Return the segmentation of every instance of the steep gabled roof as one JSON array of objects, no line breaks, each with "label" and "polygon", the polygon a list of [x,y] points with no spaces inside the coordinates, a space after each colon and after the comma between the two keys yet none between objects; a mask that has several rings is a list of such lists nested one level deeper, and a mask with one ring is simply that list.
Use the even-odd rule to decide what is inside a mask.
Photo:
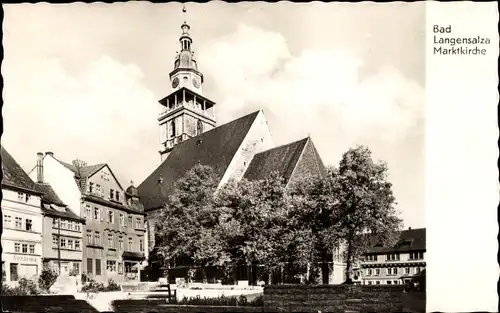
[{"label": "steep gabled roof", "polygon": [[85,219],[82,218],[77,215],[70,210],[66,208],[65,207],[64,211],[56,210],[52,205],[47,203],[43,203],[42,206],[42,211],[44,215],[53,216],[64,218],[65,218],[83,223],[85,223]]},{"label": "steep gabled roof", "polygon": [[42,201],[46,203],[53,204],[60,206],[66,206],[60,199],[57,195],[49,183],[36,183],[36,188],[42,192],[43,193],[42,197]]},{"label": "steep gabled roof", "polygon": [[3,175],[2,180],[2,185],[8,186],[19,189],[25,190],[35,194],[41,194],[41,192],[37,190],[35,184],[28,175],[2,145],[1,148],[1,159]]},{"label": "steep gabled roof", "polygon": [[379,245],[377,238],[375,236],[371,238],[371,243],[370,247],[366,253],[385,253],[398,252],[421,251],[426,251],[426,228],[419,228],[417,229],[412,229],[404,230],[399,232],[399,237],[395,244],[391,247],[386,247]]},{"label": "steep gabled roof", "polygon": [[249,180],[258,180],[266,178],[271,172],[276,171],[288,182],[306,145],[308,138],[307,138],[264,151],[255,155],[249,165],[243,177]]},{"label": "steep gabled roof", "polygon": [[257,111],[225,124],[210,130],[196,137],[191,138],[178,144],[171,152],[162,164],[148,177],[138,186],[138,191],[142,202],[146,211],[159,208],[165,204],[172,189],[176,181],[187,173],[192,168],[198,164],[211,166],[220,177],[223,177],[230,163],[240,146],[260,111]]},{"label": "steep gabled roof", "polygon": [[255,155],[245,173],[244,178],[250,180],[258,180],[263,179],[273,171],[277,171],[279,175],[283,177],[287,183],[291,180],[292,175],[299,176],[308,174],[325,176],[326,171],[325,167],[314,146],[311,139],[308,137],[303,139],[284,145],[264,151]]}]

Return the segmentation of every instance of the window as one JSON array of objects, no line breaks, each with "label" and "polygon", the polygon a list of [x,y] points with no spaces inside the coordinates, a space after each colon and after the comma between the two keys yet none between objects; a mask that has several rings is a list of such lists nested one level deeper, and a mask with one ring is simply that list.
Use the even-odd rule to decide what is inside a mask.
[{"label": "window", "polygon": [[61,228],[65,229],[66,227],[66,221],[61,219]]},{"label": "window", "polygon": [[141,227],[141,219],[140,217],[136,217],[136,226],[134,226],[138,229],[142,228]]},{"label": "window", "polygon": [[398,285],[400,283],[396,280],[393,281],[394,285]]},{"label": "window", "polygon": [[409,275],[410,273],[410,268],[405,268],[404,270],[404,274]]},{"label": "window", "polygon": [[61,238],[61,243],[60,244],[61,248],[66,248],[66,239],[65,238]]},{"label": "window", "polygon": [[116,191],[115,194],[115,200],[119,202],[120,200],[120,195],[119,191]]},{"label": "window", "polygon": [[95,259],[95,275],[101,275],[101,260],[99,259]]},{"label": "window", "polygon": [[171,136],[169,137],[175,137],[176,135],[176,128],[175,121],[171,121]]},{"label": "window", "polygon": [[140,252],[144,251],[143,240],[144,239],[139,239],[139,252]]},{"label": "window", "polygon": [[18,199],[19,201],[23,201],[24,199],[24,193],[20,192],[18,192]]},{"label": "window", "polygon": [[22,253],[27,253],[28,251],[28,245],[26,244],[22,244]]},{"label": "window", "polygon": [[118,274],[123,274],[123,263],[119,262],[118,265]]},{"label": "window", "polygon": [[110,200],[113,200],[114,198],[114,190],[112,189],[110,189],[110,195],[109,196]]},{"label": "window", "polygon": [[100,212],[99,208],[95,207],[94,208],[94,219],[96,220],[100,220]]},{"label": "window", "polygon": [[418,274],[421,272],[421,268],[420,267],[416,267],[415,269],[415,273]]},{"label": "window", "polygon": [[10,226],[11,222],[11,216],[9,215],[4,215],[4,224],[8,226]]},{"label": "window", "polygon": [[128,227],[132,228],[133,227],[132,222],[133,222],[132,217],[133,216],[128,216]]},{"label": "window", "polygon": [[87,230],[87,245],[91,245],[92,243],[92,232],[89,230]]},{"label": "window", "polygon": [[380,285],[380,281],[376,281],[376,285]]},{"label": "window", "polygon": [[114,248],[113,245],[113,236],[112,234],[108,234],[108,248]]},{"label": "window", "polygon": [[201,135],[203,132],[203,122],[200,120],[198,120],[197,123],[197,135]]},{"label": "window", "polygon": [[372,281],[368,281],[368,285],[372,285]]},{"label": "window", "polygon": [[26,195],[25,202],[29,202],[30,198],[31,198],[31,195],[27,194]]},{"label": "window", "polygon": [[94,191],[94,186],[92,185],[95,185],[91,182],[89,182],[89,187],[88,191],[91,195]]},{"label": "window", "polygon": [[96,231],[95,233],[94,242],[95,245],[101,245],[101,242],[100,233]]},{"label": "window", "polygon": [[68,239],[68,241],[67,245],[68,249],[72,249],[74,248],[73,244],[73,240],[72,239]]},{"label": "window", "polygon": [[380,269],[376,268],[378,269],[375,269],[375,275],[378,276],[380,275]]},{"label": "window", "polygon": [[367,276],[371,276],[372,274],[372,269],[368,269],[367,272]]},{"label": "window", "polygon": [[73,269],[78,275],[80,272],[80,266],[79,262],[73,262]]},{"label": "window", "polygon": [[114,222],[114,214],[112,213],[115,213],[111,210],[108,210],[108,223],[109,223],[113,224]]},{"label": "window", "polygon": [[68,230],[73,230],[73,222],[72,221],[68,221]]},{"label": "window", "polygon": [[112,261],[108,260],[107,263],[107,271],[110,272],[116,272],[117,268],[116,267],[116,261]]},{"label": "window", "polygon": [[124,244],[123,237],[120,237],[119,240],[119,249],[122,251],[124,251]]},{"label": "window", "polygon": [[387,285],[391,285],[392,283],[392,281],[387,281]]},{"label": "window", "polygon": [[133,251],[133,242],[132,238],[129,238],[128,241],[128,246],[129,250],[127,251]]},{"label": "window", "polygon": [[19,247],[21,247],[19,243],[15,243],[15,251],[16,253],[20,253],[21,252],[21,248]]},{"label": "window", "polygon": [[120,226],[123,226],[121,227],[125,226],[125,221],[124,214],[120,214],[119,219]]},{"label": "window", "polygon": [[398,268],[393,268],[392,272],[393,270],[393,275],[397,275],[398,273]]},{"label": "window", "polygon": [[101,185],[97,184],[96,185],[96,194],[102,196],[103,196],[103,188],[101,188]]},{"label": "window", "polygon": [[90,205],[86,205],[85,208],[85,217],[89,219],[92,217],[91,214],[91,207]]},{"label": "window", "polygon": [[366,261],[377,261],[377,255],[367,255],[366,257]]},{"label": "window", "polygon": [[395,261],[400,260],[399,255],[400,254],[394,253],[396,254],[392,253],[394,254],[387,254],[386,259],[386,260],[391,261]]},{"label": "window", "polygon": [[22,229],[22,219],[19,217],[15,217],[15,228],[20,229]]},{"label": "window", "polygon": [[75,231],[80,231],[81,229],[80,224],[77,222],[75,222]]},{"label": "window", "polygon": [[93,267],[93,263],[91,258],[87,258],[87,273],[92,274],[93,270],[92,272]]},{"label": "window", "polygon": [[56,228],[58,227],[58,219],[57,218],[53,218],[53,227]]},{"label": "window", "polygon": [[58,237],[56,235],[52,235],[53,243],[55,245],[57,245],[58,241]]},{"label": "window", "polygon": [[13,281],[17,281],[18,279],[18,264],[14,263],[10,263],[10,280]]},{"label": "window", "polygon": [[79,240],[75,240],[75,250],[80,250],[81,249],[80,245],[80,241]]},{"label": "window", "polygon": [[34,244],[30,244],[29,247],[29,253],[31,254],[35,254],[35,246]]}]

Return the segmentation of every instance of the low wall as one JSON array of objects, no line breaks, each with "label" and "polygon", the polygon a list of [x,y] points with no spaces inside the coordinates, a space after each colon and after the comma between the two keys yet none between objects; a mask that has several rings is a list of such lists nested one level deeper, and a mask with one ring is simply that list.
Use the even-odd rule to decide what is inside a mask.
[{"label": "low wall", "polygon": [[273,285],[264,287],[264,312],[337,312],[341,313],[348,312],[371,312],[386,313],[399,312],[403,311],[403,304],[404,286],[365,286],[343,285],[317,285],[313,286],[303,285]]},{"label": "low wall", "polygon": [[57,295],[46,295],[44,296],[1,296],[0,299],[2,306],[2,310],[8,312],[38,313],[45,312],[72,312],[95,313],[100,312],[83,300],[77,300],[74,296],[66,295],[59,296]]},{"label": "low wall", "polygon": [[134,313],[201,313],[199,312],[210,313],[237,312],[246,313],[263,312],[262,307],[245,307],[223,306],[179,305],[169,305],[164,302],[156,300],[117,300],[113,302],[113,312]]}]

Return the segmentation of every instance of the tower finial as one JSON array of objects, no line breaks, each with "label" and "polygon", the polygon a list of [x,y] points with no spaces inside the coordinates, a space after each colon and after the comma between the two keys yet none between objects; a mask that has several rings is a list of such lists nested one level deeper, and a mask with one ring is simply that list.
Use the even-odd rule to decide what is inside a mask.
[{"label": "tower finial", "polygon": [[186,8],[184,3],[183,5],[182,12],[185,13],[186,13]]}]

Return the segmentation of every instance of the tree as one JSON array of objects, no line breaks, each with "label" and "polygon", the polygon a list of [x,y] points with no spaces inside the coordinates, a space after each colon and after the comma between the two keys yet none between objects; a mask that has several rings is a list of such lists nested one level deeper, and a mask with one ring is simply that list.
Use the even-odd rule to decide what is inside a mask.
[{"label": "tree", "polygon": [[244,264],[251,267],[251,275],[250,280],[251,284],[255,284],[257,279],[257,264],[267,273],[275,272],[285,260],[287,253],[285,244],[287,229],[286,185],[282,177],[275,173],[271,173],[267,178],[257,181],[248,181],[244,179],[238,182],[232,181],[225,185],[218,193],[217,198],[218,204],[224,212],[224,217],[220,222],[221,227],[224,231],[225,248],[229,257],[231,270],[234,272],[237,266]]},{"label": "tree", "polygon": [[351,282],[351,270],[353,262],[368,249],[370,242],[367,237],[377,236],[378,240],[386,245],[392,245],[397,238],[397,232],[401,226],[401,221],[395,209],[395,199],[393,195],[391,183],[387,181],[387,165],[382,162],[374,162],[371,157],[371,153],[369,149],[361,145],[344,153],[338,169],[330,169],[326,178],[326,182],[330,187],[334,195],[330,204],[332,208],[332,222],[338,239],[345,243],[346,247],[345,253],[346,265],[346,284]]},{"label": "tree", "polygon": [[218,236],[216,229],[220,215],[217,208],[214,204],[214,194],[219,182],[218,176],[210,166],[196,165],[183,177],[177,181],[167,204],[158,213],[156,217],[156,235],[159,241],[156,246],[160,255],[167,261],[178,259],[188,260],[188,266],[192,263],[202,266],[203,277],[205,278],[204,266],[222,263],[225,257],[221,252]]},{"label": "tree", "polygon": [[39,287],[43,290],[48,291],[51,287],[56,281],[59,275],[57,271],[52,268],[48,267],[46,267],[42,269],[42,270],[38,280]]}]

